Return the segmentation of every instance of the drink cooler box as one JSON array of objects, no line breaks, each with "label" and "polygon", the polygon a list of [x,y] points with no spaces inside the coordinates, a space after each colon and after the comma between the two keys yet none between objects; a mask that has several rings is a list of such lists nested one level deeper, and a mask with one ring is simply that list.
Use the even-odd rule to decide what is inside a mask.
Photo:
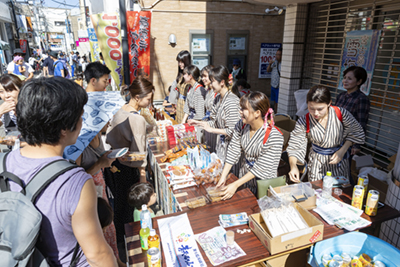
[{"label": "drink cooler box", "polygon": [[380,261],[386,265],[386,267],[395,267],[400,266],[400,250],[380,239],[376,237],[368,235],[364,233],[356,232],[352,232],[345,234],[319,242],[311,249],[309,264],[314,267],[318,266],[323,267],[322,260],[322,255],[327,254],[336,255],[345,252],[351,256],[358,256],[363,253],[367,254],[369,256],[375,261]]}]

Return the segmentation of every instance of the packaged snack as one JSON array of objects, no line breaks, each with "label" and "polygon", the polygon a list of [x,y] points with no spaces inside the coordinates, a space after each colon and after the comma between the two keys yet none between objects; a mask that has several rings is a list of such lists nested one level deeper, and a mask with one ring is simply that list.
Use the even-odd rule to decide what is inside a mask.
[{"label": "packaged snack", "polygon": [[192,209],[197,208],[203,206],[205,206],[208,202],[207,198],[203,197],[205,196],[202,196],[198,197],[186,200],[185,202],[187,206],[188,207]]},{"label": "packaged snack", "polygon": [[131,152],[133,153],[128,153],[118,159],[122,160],[120,161],[143,161],[146,157],[146,153],[140,152]]},{"label": "packaged snack", "polygon": [[212,187],[210,187],[206,189],[207,193],[211,200],[211,202],[218,202],[222,200],[222,198],[221,194],[223,190],[221,189],[223,188]]}]

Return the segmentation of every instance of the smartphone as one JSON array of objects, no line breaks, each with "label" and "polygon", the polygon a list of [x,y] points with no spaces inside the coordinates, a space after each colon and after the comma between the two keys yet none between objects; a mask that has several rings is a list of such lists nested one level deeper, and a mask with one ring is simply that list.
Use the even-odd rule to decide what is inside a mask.
[{"label": "smartphone", "polygon": [[124,148],[111,150],[111,153],[106,157],[111,158],[118,158],[123,156],[130,150],[126,147]]}]

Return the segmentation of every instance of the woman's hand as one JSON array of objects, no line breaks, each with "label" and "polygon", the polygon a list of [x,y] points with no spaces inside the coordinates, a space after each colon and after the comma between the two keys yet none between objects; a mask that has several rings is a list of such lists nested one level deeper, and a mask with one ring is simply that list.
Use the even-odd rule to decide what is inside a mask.
[{"label": "woman's hand", "polygon": [[337,164],[342,161],[344,154],[347,152],[343,150],[343,147],[340,149],[332,155],[330,160],[329,163],[330,164]]},{"label": "woman's hand", "polygon": [[4,103],[0,105],[0,116],[13,110],[15,110],[16,106],[15,102],[13,101],[4,101]]},{"label": "woman's hand", "polygon": [[291,166],[291,169],[289,173],[289,177],[292,182],[296,182],[296,183],[300,182],[300,174],[297,166],[293,166],[292,168]]},{"label": "woman's hand", "polygon": [[108,158],[108,155],[113,151],[107,151],[98,159],[97,164],[98,164],[100,168],[106,168],[111,167],[111,165],[115,160],[115,158]]},{"label": "woman's hand", "polygon": [[226,176],[221,176],[220,180],[218,181],[220,182],[218,182],[216,187],[218,188],[225,185],[226,181]]},{"label": "woman's hand", "polygon": [[190,119],[189,118],[188,123],[191,127],[192,126],[200,126],[198,125],[202,122],[196,120]]},{"label": "woman's hand", "polygon": [[236,184],[237,183],[232,183],[228,185],[227,185],[225,189],[222,193],[223,195],[222,200],[226,200],[232,198],[236,191],[238,187]]}]

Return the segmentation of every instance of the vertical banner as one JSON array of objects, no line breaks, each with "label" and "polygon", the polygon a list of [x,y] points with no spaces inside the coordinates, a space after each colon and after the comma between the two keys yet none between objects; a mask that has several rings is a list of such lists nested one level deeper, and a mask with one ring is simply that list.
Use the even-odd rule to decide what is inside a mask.
[{"label": "vertical banner", "polygon": [[120,20],[118,14],[115,13],[111,14],[106,14],[103,13],[91,15],[92,23],[94,26],[95,32],[98,40],[98,44],[103,55],[105,62],[107,66],[111,71],[111,75],[119,89],[122,84],[123,80],[123,76],[122,47],[120,29]]},{"label": "vertical banner", "polygon": [[22,49],[23,53],[26,53],[27,51],[27,40],[23,39],[21,39],[19,40],[21,51]]},{"label": "vertical banner", "polygon": [[360,89],[364,94],[369,95],[370,91],[370,87],[372,79],[378,48],[380,35],[380,30],[365,30],[361,31],[352,31],[347,33],[345,45],[343,52],[342,63],[341,61],[340,78],[339,87],[337,88],[344,90],[343,85],[343,74],[344,70],[351,66],[358,66],[362,67],[367,71],[368,77],[366,82],[362,85]]},{"label": "vertical banner", "polygon": [[94,28],[88,28],[88,34],[90,46],[91,54],[91,62],[100,61],[100,54],[99,56],[100,50],[98,42],[98,41]]},{"label": "vertical banner", "polygon": [[259,78],[271,78],[271,73],[268,73],[267,70],[270,60],[273,59],[275,60],[275,56],[278,49],[282,47],[282,44],[278,43],[261,43],[260,57],[259,70]]},{"label": "vertical banner", "polygon": [[130,69],[130,81],[132,82],[136,77],[140,75],[149,78],[150,70],[150,35],[151,15],[151,11],[128,11],[126,15],[127,19],[127,28],[128,34]]}]

